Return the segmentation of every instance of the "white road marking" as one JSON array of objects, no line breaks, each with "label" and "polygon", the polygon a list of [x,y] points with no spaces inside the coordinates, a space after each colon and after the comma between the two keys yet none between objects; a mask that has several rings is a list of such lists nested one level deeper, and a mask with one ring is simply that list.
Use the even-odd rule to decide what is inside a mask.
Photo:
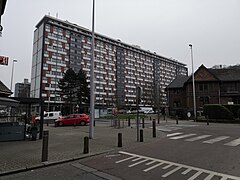
[{"label": "white road marking", "polygon": [[203,180],[211,180],[211,179],[214,175],[215,174],[210,174]]},{"label": "white road marking", "polygon": [[188,179],[189,180],[193,180],[197,178],[197,177],[203,173],[202,171],[197,171],[199,172],[196,172],[193,176]]},{"label": "white road marking", "polygon": [[211,136],[212,135],[202,135],[200,136],[195,137],[188,139],[184,140],[187,141],[192,141],[190,142],[203,139]]},{"label": "white road marking", "polygon": [[152,162],[146,163],[146,165],[150,165],[156,162],[157,161],[150,161]]},{"label": "white road marking", "polygon": [[167,127],[161,126],[163,127],[157,127],[156,129],[160,131],[169,132],[176,130],[183,129],[180,127]]},{"label": "white road marking", "polygon": [[168,164],[168,165],[162,168],[163,169],[167,169],[172,166],[172,164]]},{"label": "white road marking", "polygon": [[161,176],[164,178],[172,174],[182,168],[182,167],[179,166],[177,167],[163,175]]},{"label": "white road marking", "polygon": [[135,162],[133,161],[137,161],[141,159],[143,159],[139,157],[139,158],[134,159],[131,161]]},{"label": "white road marking", "polygon": [[182,171],[182,174],[185,175],[191,171],[193,169],[188,168],[190,169],[186,169],[183,173]]},{"label": "white road marking", "polygon": [[223,145],[232,146],[238,146],[240,143],[240,138],[239,138],[237,139],[236,139],[232,141],[225,144]]},{"label": "white road marking", "polygon": [[163,162],[159,163],[155,165],[144,170],[142,171],[147,172],[155,168],[158,168],[156,167],[163,165],[161,164],[165,164]]},{"label": "white road marking", "polygon": [[202,142],[205,143],[212,144],[226,139],[230,137],[228,136],[221,136],[219,137],[205,141]]},{"label": "white road marking", "polygon": [[221,180],[227,180],[229,178],[227,177],[222,177]]},{"label": "white road marking", "polygon": [[167,137],[170,137],[182,134],[184,133],[173,133],[171,134],[167,134]]},{"label": "white road marking", "polygon": [[197,134],[184,134],[186,135],[182,135],[169,138],[175,140],[184,138],[196,135]]},{"label": "white road marking", "polygon": [[144,162],[148,161],[148,159],[144,159],[144,160],[138,162],[130,165],[127,167],[133,167]]},{"label": "white road marking", "polygon": [[207,180],[211,179],[211,177],[216,176],[218,176],[222,178],[222,180],[227,180],[228,178],[234,180],[240,180],[240,177],[234,176],[208,170],[195,167],[186,165],[173,162],[162,160],[145,156],[135,154],[122,151],[119,151],[120,154],[131,156],[133,158],[127,158],[123,159],[125,161],[117,161],[116,163],[122,162],[126,161],[127,159],[130,160],[134,158],[138,158],[148,160],[152,162],[153,161],[157,162],[159,163],[155,165],[144,170],[142,171],[147,172],[163,164],[167,164],[170,165],[175,166],[177,167],[162,176],[168,176],[173,173],[182,168],[183,168],[187,169],[181,174],[186,174],[191,171],[189,169],[199,172],[200,173],[196,173],[196,174],[190,178],[193,178],[199,174],[199,175],[202,173],[210,174],[204,179]]},{"label": "white road marking", "polygon": [[132,156],[131,157],[123,159],[124,160],[120,160],[114,163],[119,163],[130,160],[131,159],[135,158],[136,157]]}]

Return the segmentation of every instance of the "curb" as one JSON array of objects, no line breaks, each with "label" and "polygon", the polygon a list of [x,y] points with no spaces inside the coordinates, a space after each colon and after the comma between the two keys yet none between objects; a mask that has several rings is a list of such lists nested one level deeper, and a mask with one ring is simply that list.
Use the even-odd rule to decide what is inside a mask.
[{"label": "curb", "polygon": [[30,167],[21,168],[13,170],[2,172],[0,173],[0,177],[3,176],[12,175],[10,174],[15,174],[28,171],[38,169],[52,166],[61,164],[70,162],[83,159],[96,156],[108,153],[116,150],[111,149],[113,150],[108,150],[103,152],[92,154],[91,154],[84,156],[72,158],[56,161],[50,161],[52,162],[46,161],[48,162],[42,162],[38,164],[30,166]]}]

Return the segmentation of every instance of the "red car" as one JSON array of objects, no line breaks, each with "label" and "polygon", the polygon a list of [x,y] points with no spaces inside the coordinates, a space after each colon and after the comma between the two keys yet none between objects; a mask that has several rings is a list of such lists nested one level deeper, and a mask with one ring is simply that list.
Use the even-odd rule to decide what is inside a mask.
[{"label": "red car", "polygon": [[79,125],[83,126],[87,124],[88,122],[89,124],[89,119],[88,115],[84,114],[71,114],[69,115],[64,117],[56,120],[55,122],[55,126],[71,125]]}]

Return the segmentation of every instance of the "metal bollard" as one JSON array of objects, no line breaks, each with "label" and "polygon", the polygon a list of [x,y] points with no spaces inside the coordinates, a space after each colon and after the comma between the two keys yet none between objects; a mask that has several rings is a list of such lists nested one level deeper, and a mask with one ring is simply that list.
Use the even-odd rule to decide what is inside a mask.
[{"label": "metal bollard", "polygon": [[160,117],[158,115],[158,125],[160,122]]},{"label": "metal bollard", "polygon": [[153,119],[152,124],[153,128],[152,126],[153,130],[153,136],[155,139],[156,135],[156,123],[155,119]]},{"label": "metal bollard", "polygon": [[122,147],[122,133],[118,133],[118,147]]},{"label": "metal bollard", "polygon": [[145,121],[143,117],[142,120],[142,128],[145,128]]},{"label": "metal bollard", "polygon": [[130,119],[129,115],[128,118],[128,126],[131,126]]},{"label": "metal bollard", "polygon": [[89,153],[89,137],[85,136],[87,137],[84,137],[84,148],[83,153],[85,154]]},{"label": "metal bollard", "polygon": [[94,119],[94,128],[96,124],[95,122],[96,122]]},{"label": "metal bollard", "polygon": [[49,132],[48,130],[44,131],[43,130],[43,135],[42,150],[42,162],[48,161],[48,146]]},{"label": "metal bollard", "polygon": [[143,129],[141,129],[140,132],[140,142],[143,142]]},{"label": "metal bollard", "polygon": [[178,116],[176,114],[176,124],[178,124]]},{"label": "metal bollard", "polygon": [[208,114],[206,118],[207,118],[207,125],[209,125],[209,121]]}]

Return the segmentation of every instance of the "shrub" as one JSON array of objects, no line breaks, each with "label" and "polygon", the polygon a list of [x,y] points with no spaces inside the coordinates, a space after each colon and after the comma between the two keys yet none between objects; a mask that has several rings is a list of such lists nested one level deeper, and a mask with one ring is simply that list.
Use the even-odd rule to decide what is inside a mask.
[{"label": "shrub", "polygon": [[233,120],[234,118],[233,113],[227,109],[227,108],[222,105],[216,104],[206,104],[208,105],[204,105],[203,111],[205,116],[208,116],[209,119],[224,119]]},{"label": "shrub", "polygon": [[239,117],[238,112],[240,109],[240,104],[235,104],[233,105],[222,105],[225,107],[230,111],[232,112],[235,118],[238,118]]}]

